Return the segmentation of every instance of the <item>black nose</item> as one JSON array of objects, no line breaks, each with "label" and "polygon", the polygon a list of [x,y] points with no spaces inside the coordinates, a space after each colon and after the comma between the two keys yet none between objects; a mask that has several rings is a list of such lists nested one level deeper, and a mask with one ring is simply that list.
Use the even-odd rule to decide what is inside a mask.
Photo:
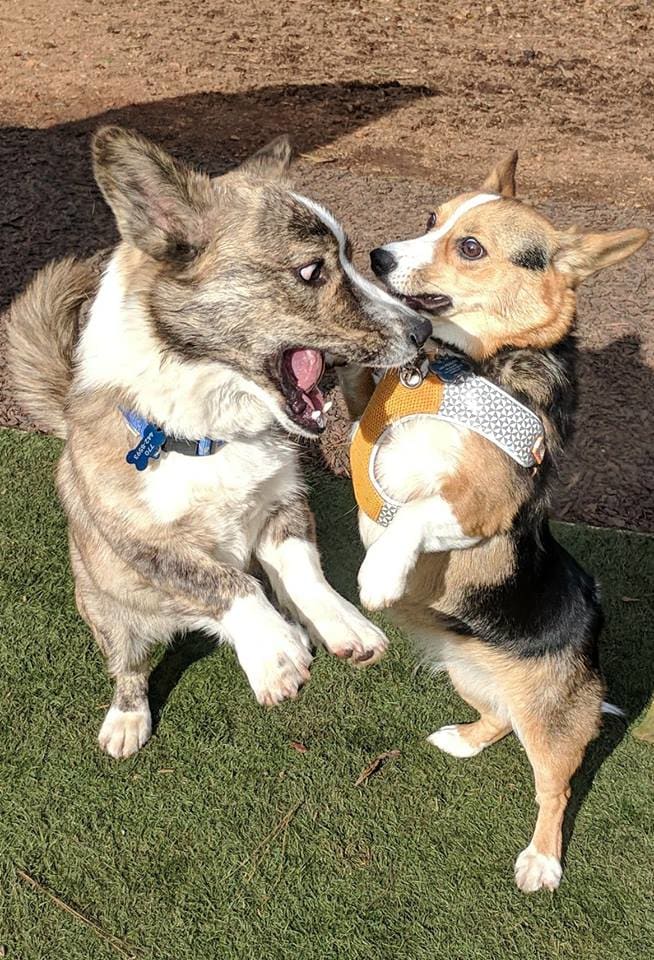
[{"label": "black nose", "polygon": [[370,255],[371,265],[372,269],[376,276],[381,277],[389,274],[395,267],[397,263],[392,253],[381,246],[371,251]]},{"label": "black nose", "polygon": [[414,321],[412,321],[409,334],[411,339],[418,348],[423,346],[423,345],[432,334],[432,324],[430,320],[421,318]]}]

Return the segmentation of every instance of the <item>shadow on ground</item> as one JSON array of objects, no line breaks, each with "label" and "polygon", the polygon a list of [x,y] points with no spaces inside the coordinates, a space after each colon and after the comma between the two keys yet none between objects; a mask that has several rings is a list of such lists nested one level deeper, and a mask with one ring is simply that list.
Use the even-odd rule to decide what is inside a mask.
[{"label": "shadow on ground", "polygon": [[269,140],[283,132],[290,133],[298,153],[310,151],[431,93],[427,87],[392,82],[384,84],[347,83],[265,87],[233,94],[208,92],[123,107],[89,118],[44,129],[3,128],[0,162],[3,243],[0,252],[0,307],[5,306],[36,269],[48,261],[70,253],[88,255],[116,240],[113,220],[93,180],[89,151],[89,137],[98,126],[109,123],[131,126],[161,143],[180,157],[217,176]]}]

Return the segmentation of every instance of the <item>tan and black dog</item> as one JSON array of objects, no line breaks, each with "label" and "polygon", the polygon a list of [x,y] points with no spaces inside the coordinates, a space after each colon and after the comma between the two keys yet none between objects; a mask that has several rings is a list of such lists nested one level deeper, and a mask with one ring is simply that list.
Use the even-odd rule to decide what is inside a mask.
[{"label": "tan and black dog", "polygon": [[[129,756],[150,737],[151,721],[147,695],[150,653],[157,642],[168,642],[177,631],[201,629],[232,644],[259,702],[270,705],[295,695],[307,677],[312,650],[305,630],[334,654],[361,664],[373,663],[386,649],[385,635],[329,587],[322,573],[294,437],[314,437],[324,429],[327,407],[319,387],[325,352],[384,367],[409,361],[431,331],[431,323],[359,275],[350,262],[349,242],[340,226],[323,208],[294,192],[285,177],[291,154],[286,139],[275,141],[237,169],[215,180],[185,167],[136,133],[112,127],[98,131],[93,146],[96,179],[116,218],[122,240],[104,263],[68,260],[46,267],[11,308],[10,363],[21,402],[43,428],[67,440],[57,471],[58,490],[69,520],[70,550],[79,611],[91,627],[115,680],[115,695],[100,732],[100,745],[114,757]],[[279,599],[296,621],[291,623],[272,606],[253,573],[256,562],[265,570]]]},{"label": "tan and black dog", "polygon": [[[455,757],[471,757],[514,730],[523,744],[534,771],[539,814],[532,841],[516,860],[516,883],[524,891],[558,887],[561,874],[561,830],[572,776],[599,727],[604,695],[596,653],[602,615],[595,583],[552,537],[548,523],[548,494],[554,466],[570,435],[575,404],[574,329],[577,284],[595,272],[623,260],[641,247],[649,234],[637,229],[599,235],[558,229],[538,211],[514,198],[516,154],[494,168],[479,192],[459,195],[430,216],[424,236],[383,246],[371,252],[372,268],[390,290],[432,320],[433,332],[423,363],[381,380],[355,434],[352,447],[353,478],[360,507],[360,530],[367,553],[359,574],[361,600],[368,609],[391,608],[391,615],[415,637],[427,664],[448,671],[456,690],[481,714],[476,722],[443,727],[428,739]],[[349,399],[358,414],[364,405],[362,396]]]}]

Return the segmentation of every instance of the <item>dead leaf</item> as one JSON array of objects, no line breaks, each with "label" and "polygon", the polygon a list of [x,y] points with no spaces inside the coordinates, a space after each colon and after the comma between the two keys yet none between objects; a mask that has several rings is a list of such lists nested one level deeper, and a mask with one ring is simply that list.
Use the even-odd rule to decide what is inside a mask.
[{"label": "dead leaf", "polygon": [[300,753],[308,753],[308,748],[304,744],[298,741],[290,741],[290,747],[296,751]]}]

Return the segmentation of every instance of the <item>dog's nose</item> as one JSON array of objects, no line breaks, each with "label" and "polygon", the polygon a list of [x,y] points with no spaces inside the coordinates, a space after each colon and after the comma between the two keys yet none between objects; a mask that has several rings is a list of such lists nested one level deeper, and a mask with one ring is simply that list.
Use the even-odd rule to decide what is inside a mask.
[{"label": "dog's nose", "polygon": [[422,347],[432,333],[432,324],[430,320],[421,318],[412,321],[409,336],[418,348]]},{"label": "dog's nose", "polygon": [[396,266],[397,262],[393,254],[383,247],[379,247],[371,251],[370,255],[371,265],[372,269],[376,276],[381,277],[389,274]]}]

